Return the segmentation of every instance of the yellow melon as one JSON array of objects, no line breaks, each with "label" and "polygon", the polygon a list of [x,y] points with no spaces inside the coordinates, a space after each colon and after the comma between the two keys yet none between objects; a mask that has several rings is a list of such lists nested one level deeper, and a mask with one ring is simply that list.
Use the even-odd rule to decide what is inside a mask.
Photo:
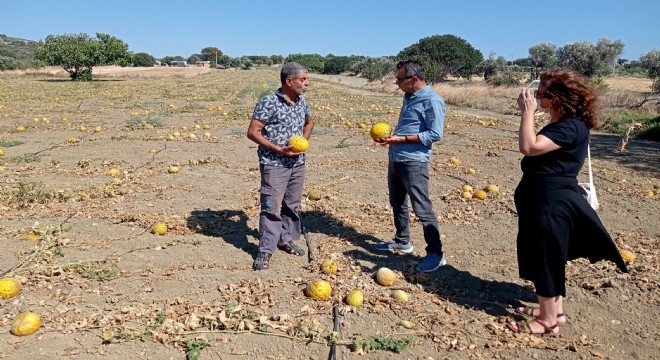
[{"label": "yellow melon", "polygon": [[160,235],[164,235],[168,230],[167,225],[164,223],[157,223],[159,224],[155,224],[152,228],[152,233]]},{"label": "yellow melon", "polygon": [[338,268],[337,264],[333,261],[329,259],[326,259],[321,265],[321,267],[322,271],[328,274],[333,274],[337,272]]},{"label": "yellow melon", "polygon": [[498,194],[500,191],[499,187],[496,185],[490,184],[486,186],[485,191],[488,192],[496,194]]},{"label": "yellow melon", "polygon": [[385,286],[390,286],[396,283],[397,279],[397,275],[391,269],[384,267],[382,267],[377,271],[376,276],[376,280],[380,285]]},{"label": "yellow melon", "polygon": [[370,135],[375,141],[381,140],[390,136],[392,132],[392,126],[387,123],[382,122],[378,122],[371,127],[370,131]]},{"label": "yellow melon", "polygon": [[121,175],[121,171],[120,170],[116,168],[112,168],[112,169],[107,170],[105,174],[108,176],[117,176]]},{"label": "yellow melon", "polygon": [[415,324],[413,322],[405,320],[401,320],[399,323],[399,325],[407,329],[411,329],[415,328]]},{"label": "yellow melon", "polygon": [[173,166],[175,165],[168,167],[168,173],[173,174],[175,174],[179,172],[180,170],[181,169],[177,166]]},{"label": "yellow melon", "polygon": [[4,152],[1,148],[0,151],[0,156],[4,156]]},{"label": "yellow melon", "polygon": [[346,296],[345,300],[347,304],[355,307],[359,307],[363,304],[364,298],[362,291],[358,289],[354,289]]},{"label": "yellow melon", "polygon": [[321,191],[318,189],[314,188],[312,189],[311,189],[308,195],[308,198],[311,200],[316,201],[321,199]]},{"label": "yellow melon", "polygon": [[39,240],[40,236],[36,234],[28,234],[30,235],[26,235],[24,239],[27,241],[35,241]]},{"label": "yellow melon", "polygon": [[293,147],[290,149],[294,152],[303,152],[307,150],[309,146],[309,142],[308,141],[305,137],[301,136],[293,136],[289,141],[289,145]]},{"label": "yellow melon", "polygon": [[17,132],[23,132],[27,129],[23,126],[18,126],[16,129]]},{"label": "yellow melon", "polygon": [[473,195],[473,193],[468,191],[464,191],[463,193],[462,191],[461,197],[464,199],[472,199]]},{"label": "yellow melon", "polygon": [[452,157],[451,156],[450,161],[453,164],[459,165],[463,162],[461,160],[456,157]]},{"label": "yellow melon", "polygon": [[24,312],[17,317],[14,322],[11,329],[11,333],[18,336],[22,336],[29,335],[37,331],[40,326],[41,322],[40,317],[36,314],[32,312]]},{"label": "yellow melon", "polygon": [[393,290],[391,294],[391,297],[399,301],[403,302],[407,302],[409,298],[409,296],[405,291],[397,289],[398,290]]},{"label": "yellow melon", "polygon": [[462,190],[465,192],[472,192],[474,191],[472,186],[468,185],[469,184],[465,184],[462,186]]},{"label": "yellow melon", "polygon": [[305,294],[310,297],[316,300],[326,300],[330,298],[332,291],[331,285],[326,281],[320,279],[316,279],[308,283],[305,290]]},{"label": "yellow melon", "polygon": [[636,256],[633,252],[626,250],[620,250],[621,257],[622,257],[624,261],[628,262],[633,261],[635,260]]},{"label": "yellow melon", "polygon": [[14,297],[20,293],[21,289],[21,284],[17,280],[10,278],[2,278],[0,281],[0,298],[6,299]]},{"label": "yellow melon", "polygon": [[485,191],[481,190],[478,190],[474,192],[473,197],[476,198],[480,200],[484,200],[487,198],[487,194]]}]

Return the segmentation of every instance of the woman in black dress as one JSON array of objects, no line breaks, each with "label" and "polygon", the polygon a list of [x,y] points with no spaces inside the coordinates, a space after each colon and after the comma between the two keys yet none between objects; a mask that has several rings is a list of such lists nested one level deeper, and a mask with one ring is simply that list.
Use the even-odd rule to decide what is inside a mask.
[{"label": "woman in black dress", "polygon": [[[523,176],[515,192],[515,202],[519,220],[519,231],[517,239],[517,252],[520,278],[533,281],[539,304],[539,308],[523,307],[515,310],[519,313],[533,317],[533,321],[514,321],[507,325],[513,332],[555,335],[559,330],[557,325],[566,322],[563,306],[563,299],[566,295],[565,282],[565,265],[568,260],[584,257],[593,262],[606,259],[615,262],[622,271],[628,272],[617,248],[593,209],[589,205],[578,186],[577,176],[585,160],[589,138],[589,130],[595,126],[597,121],[595,112],[597,97],[594,87],[588,79],[579,73],[568,69],[556,69],[542,73],[538,90],[533,92],[527,88],[523,89],[517,101],[522,114],[519,132],[519,151],[525,155],[521,162]],[[534,112],[537,106],[536,98],[540,100],[540,106],[549,111],[550,121],[537,135],[534,128]]]}]

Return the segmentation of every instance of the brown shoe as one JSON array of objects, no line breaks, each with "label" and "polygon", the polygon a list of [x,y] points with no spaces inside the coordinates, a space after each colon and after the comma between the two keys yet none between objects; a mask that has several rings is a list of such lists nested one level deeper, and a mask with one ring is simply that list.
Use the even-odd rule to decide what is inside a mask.
[{"label": "brown shoe", "polygon": [[269,263],[271,256],[272,255],[264,252],[259,252],[259,253],[254,261],[253,265],[253,269],[256,270],[265,270],[269,268]]}]

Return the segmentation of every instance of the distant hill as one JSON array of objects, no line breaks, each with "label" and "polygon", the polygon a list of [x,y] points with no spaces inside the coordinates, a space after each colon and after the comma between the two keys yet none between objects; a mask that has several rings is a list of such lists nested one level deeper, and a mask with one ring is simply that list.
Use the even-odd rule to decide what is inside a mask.
[{"label": "distant hill", "polygon": [[36,42],[34,41],[10,37],[0,33],[0,70],[22,69],[27,68],[40,66],[41,64],[34,58],[35,46]]}]

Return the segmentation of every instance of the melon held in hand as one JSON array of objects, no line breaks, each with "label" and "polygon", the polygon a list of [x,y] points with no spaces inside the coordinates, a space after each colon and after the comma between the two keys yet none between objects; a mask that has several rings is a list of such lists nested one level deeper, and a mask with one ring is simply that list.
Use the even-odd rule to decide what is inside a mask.
[{"label": "melon held in hand", "polygon": [[289,145],[293,147],[290,149],[294,152],[303,152],[307,150],[309,146],[309,143],[307,139],[302,136],[293,136],[289,141]]},{"label": "melon held in hand", "polygon": [[375,141],[381,140],[390,136],[392,132],[392,127],[388,123],[380,122],[375,124],[371,127],[370,134],[372,138],[372,139],[377,140]]}]

